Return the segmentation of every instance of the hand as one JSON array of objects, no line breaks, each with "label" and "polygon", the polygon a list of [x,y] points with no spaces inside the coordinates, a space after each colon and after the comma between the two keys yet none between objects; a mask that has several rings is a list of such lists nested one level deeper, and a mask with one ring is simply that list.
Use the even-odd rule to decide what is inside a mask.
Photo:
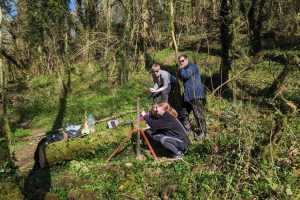
[{"label": "hand", "polygon": [[141,115],[144,117],[146,114],[146,112],[144,111],[142,111]]},{"label": "hand", "polygon": [[152,93],[155,93],[156,91],[156,89],[152,88],[151,88],[148,90]]}]

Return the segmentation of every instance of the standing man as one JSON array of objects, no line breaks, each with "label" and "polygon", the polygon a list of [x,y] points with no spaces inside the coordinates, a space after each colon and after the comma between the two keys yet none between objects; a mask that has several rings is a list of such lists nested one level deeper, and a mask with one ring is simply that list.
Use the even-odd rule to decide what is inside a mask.
[{"label": "standing man", "polygon": [[148,90],[151,92],[151,93],[154,103],[159,103],[157,102],[163,101],[168,102],[169,94],[174,88],[176,84],[176,78],[173,76],[168,72],[164,70],[161,70],[161,68],[159,64],[154,64],[152,67],[151,71],[154,84],[154,86]]},{"label": "standing man", "polygon": [[198,127],[197,134],[195,138],[197,140],[203,139],[206,135],[206,124],[205,119],[203,113],[203,102],[205,97],[204,95],[204,91],[199,70],[196,64],[189,62],[186,55],[179,55],[178,59],[180,67],[179,68],[179,77],[183,80],[184,92],[182,96],[182,106],[179,113],[179,119],[184,126],[188,132],[191,128],[191,124],[189,119],[189,115],[192,110]]}]

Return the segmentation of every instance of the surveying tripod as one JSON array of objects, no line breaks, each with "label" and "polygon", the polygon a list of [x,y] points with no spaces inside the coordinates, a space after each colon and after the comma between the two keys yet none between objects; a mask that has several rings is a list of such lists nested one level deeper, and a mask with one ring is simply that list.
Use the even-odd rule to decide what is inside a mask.
[{"label": "surveying tripod", "polygon": [[131,138],[133,134],[139,131],[140,131],[142,135],[146,142],[146,143],[150,150],[156,162],[158,159],[155,152],[150,143],[143,129],[139,128],[136,128],[132,130],[127,136],[119,145],[109,157],[106,161],[107,162],[109,162],[113,156],[117,153],[124,144],[126,142]]}]

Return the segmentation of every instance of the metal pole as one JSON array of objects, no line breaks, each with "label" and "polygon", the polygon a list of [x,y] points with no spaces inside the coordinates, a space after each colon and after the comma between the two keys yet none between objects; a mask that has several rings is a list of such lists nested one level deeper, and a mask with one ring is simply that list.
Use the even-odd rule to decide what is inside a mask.
[{"label": "metal pole", "polygon": [[137,100],[137,128],[136,126],[137,130],[137,134],[136,153],[137,153],[136,157],[137,159],[141,159],[140,143],[140,129],[139,131],[140,125],[140,97],[138,97]]}]

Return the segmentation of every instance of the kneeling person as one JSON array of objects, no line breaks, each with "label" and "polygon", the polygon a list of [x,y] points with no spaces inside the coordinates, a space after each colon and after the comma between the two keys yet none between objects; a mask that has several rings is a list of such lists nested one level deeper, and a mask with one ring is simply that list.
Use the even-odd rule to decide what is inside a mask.
[{"label": "kneeling person", "polygon": [[146,122],[154,132],[153,134],[149,134],[151,138],[159,143],[165,148],[171,152],[171,156],[175,158],[179,158],[183,156],[183,154],[187,149],[187,148],[190,143],[186,130],[177,118],[177,112],[166,102],[161,102],[154,105],[151,113],[149,115],[143,110],[142,115]]}]

